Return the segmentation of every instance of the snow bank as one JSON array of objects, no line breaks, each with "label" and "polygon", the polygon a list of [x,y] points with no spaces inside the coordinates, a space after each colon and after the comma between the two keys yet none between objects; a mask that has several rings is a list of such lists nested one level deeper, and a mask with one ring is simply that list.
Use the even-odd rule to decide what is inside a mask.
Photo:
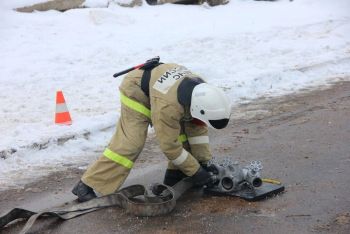
[{"label": "snow bank", "polygon": [[[224,88],[235,104],[260,96],[277,95],[293,92],[305,87],[322,85],[340,78],[348,78],[350,74],[350,19],[349,14],[350,2],[346,0],[329,1],[319,0],[265,2],[249,1],[232,1],[227,5],[218,7],[173,5],[149,6],[145,4],[141,7],[129,9],[111,3],[107,9],[97,8],[71,10],[63,13],[52,11],[28,14],[18,13],[11,10],[19,1],[8,1],[0,2],[0,111],[2,118],[0,125],[0,158],[0,176],[0,186],[7,186],[29,177],[34,169],[39,174],[71,165],[86,165],[102,151],[112,133],[120,109],[118,87],[122,78],[113,79],[111,74],[142,62],[151,57],[159,55],[163,62],[176,62],[187,66],[210,82]],[[63,90],[74,124],[68,127],[53,125],[56,90]],[[59,144],[63,139],[70,139],[64,144]]]}]

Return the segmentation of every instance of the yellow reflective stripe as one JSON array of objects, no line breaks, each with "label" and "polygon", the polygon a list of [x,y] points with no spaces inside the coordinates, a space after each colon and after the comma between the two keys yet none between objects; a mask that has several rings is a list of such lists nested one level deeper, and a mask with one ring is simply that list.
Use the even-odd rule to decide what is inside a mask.
[{"label": "yellow reflective stripe", "polygon": [[133,162],[125,157],[118,154],[114,152],[107,148],[104,152],[103,155],[113,161],[129,169],[131,169],[133,166]]},{"label": "yellow reflective stripe", "polygon": [[138,102],[135,101],[129,98],[121,93],[120,92],[121,101],[124,105],[142,114],[143,114],[149,118],[151,118],[151,113],[150,109],[149,109],[143,105]]},{"label": "yellow reflective stripe", "polygon": [[187,141],[187,136],[185,134],[181,134],[180,136],[179,134],[178,141],[180,141],[182,143]]}]

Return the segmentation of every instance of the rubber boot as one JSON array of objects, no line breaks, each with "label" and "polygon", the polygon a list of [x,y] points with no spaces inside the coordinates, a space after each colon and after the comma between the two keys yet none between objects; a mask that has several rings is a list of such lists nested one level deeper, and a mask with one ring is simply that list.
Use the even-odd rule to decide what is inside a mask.
[{"label": "rubber boot", "polygon": [[179,170],[175,170],[167,169],[165,173],[164,179],[163,183],[166,185],[171,186],[175,185],[175,184],[184,178],[187,177],[184,173]]},{"label": "rubber boot", "polygon": [[75,186],[72,191],[73,194],[77,196],[78,196],[78,201],[81,202],[89,201],[90,200],[97,197],[95,193],[92,188],[85,184],[80,180]]}]

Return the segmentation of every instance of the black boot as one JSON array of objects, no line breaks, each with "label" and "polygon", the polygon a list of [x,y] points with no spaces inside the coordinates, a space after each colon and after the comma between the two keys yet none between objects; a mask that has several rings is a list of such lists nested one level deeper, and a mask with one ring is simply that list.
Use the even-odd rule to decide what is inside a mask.
[{"label": "black boot", "polygon": [[174,185],[181,180],[186,177],[187,177],[184,173],[179,170],[175,170],[167,169],[165,173],[164,181],[163,182],[165,185],[172,186]]},{"label": "black boot", "polygon": [[73,194],[77,196],[78,196],[78,201],[81,202],[89,201],[90,200],[97,197],[95,193],[92,188],[85,184],[80,180],[75,186],[72,191]]}]

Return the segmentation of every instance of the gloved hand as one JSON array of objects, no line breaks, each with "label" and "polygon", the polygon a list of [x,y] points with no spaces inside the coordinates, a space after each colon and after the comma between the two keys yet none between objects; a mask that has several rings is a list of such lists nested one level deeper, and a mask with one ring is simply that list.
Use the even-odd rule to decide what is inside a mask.
[{"label": "gloved hand", "polygon": [[216,164],[212,164],[208,165],[207,163],[200,163],[201,166],[208,172],[210,172],[214,174],[215,175],[219,173],[219,169],[214,165]]},{"label": "gloved hand", "polygon": [[200,167],[196,173],[191,177],[190,176],[190,180],[194,183],[195,186],[204,186],[202,185],[212,186],[217,181],[217,177],[214,174],[207,171],[201,166]]}]

